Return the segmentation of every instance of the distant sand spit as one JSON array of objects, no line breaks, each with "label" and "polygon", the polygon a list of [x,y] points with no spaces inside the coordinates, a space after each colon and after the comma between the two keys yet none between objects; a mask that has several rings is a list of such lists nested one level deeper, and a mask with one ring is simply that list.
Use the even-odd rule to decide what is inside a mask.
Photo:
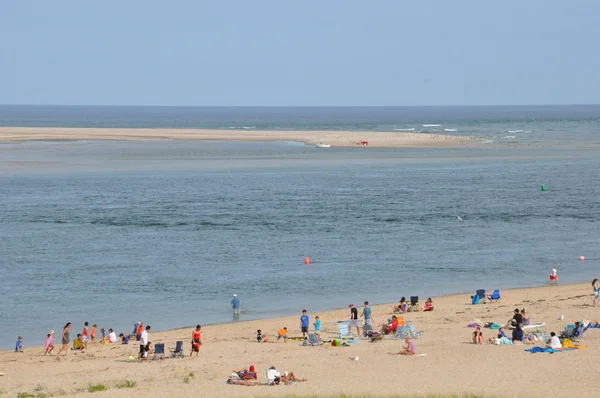
[{"label": "distant sand spit", "polygon": [[396,132],[366,132],[344,131],[247,131],[225,130],[187,129],[131,129],[109,128],[76,128],[16,127],[0,127],[0,142],[49,141],[72,140],[119,140],[126,141],[149,140],[153,141],[166,140],[193,141],[228,141],[249,142],[272,141],[293,141],[300,142],[310,145],[315,145],[320,143],[345,147],[358,146],[362,140],[368,142],[368,147],[401,147],[457,147],[466,144],[478,142],[478,138],[435,134]]}]

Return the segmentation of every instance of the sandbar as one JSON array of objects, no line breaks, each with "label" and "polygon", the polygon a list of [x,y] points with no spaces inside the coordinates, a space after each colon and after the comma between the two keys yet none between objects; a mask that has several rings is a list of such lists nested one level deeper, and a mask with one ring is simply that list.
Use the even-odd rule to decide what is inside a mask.
[{"label": "sandbar", "polygon": [[[415,148],[458,147],[466,144],[478,142],[478,138],[470,137],[423,133],[393,132],[322,131],[253,131],[194,129],[101,128],[66,128],[44,127],[0,127],[0,142],[52,141],[77,140],[102,140],[135,141],[147,140],[154,141],[166,140],[193,141],[234,141],[249,142],[272,141],[292,141],[304,143],[308,145],[327,144],[332,146],[353,147],[380,147]],[[361,145],[361,142],[368,142],[368,145]]]}]

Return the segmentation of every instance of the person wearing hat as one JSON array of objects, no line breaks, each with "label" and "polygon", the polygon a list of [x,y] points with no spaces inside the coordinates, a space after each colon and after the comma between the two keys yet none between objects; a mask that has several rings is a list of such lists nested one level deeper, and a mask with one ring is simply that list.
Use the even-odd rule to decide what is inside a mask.
[{"label": "person wearing hat", "polygon": [[234,317],[239,316],[240,310],[240,301],[236,294],[234,294],[233,297],[232,301],[231,299],[231,304],[233,311],[233,313]]}]

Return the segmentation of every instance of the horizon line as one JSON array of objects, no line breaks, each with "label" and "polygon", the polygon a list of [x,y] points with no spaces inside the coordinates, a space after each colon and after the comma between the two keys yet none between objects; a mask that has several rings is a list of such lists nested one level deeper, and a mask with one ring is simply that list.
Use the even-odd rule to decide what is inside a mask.
[{"label": "horizon line", "polygon": [[150,105],[104,104],[9,104],[0,104],[0,107],[26,106],[35,107],[135,107],[178,108],[414,108],[467,107],[533,107],[556,106],[600,106],[600,103],[581,104],[576,103],[530,104],[495,104],[473,105]]}]

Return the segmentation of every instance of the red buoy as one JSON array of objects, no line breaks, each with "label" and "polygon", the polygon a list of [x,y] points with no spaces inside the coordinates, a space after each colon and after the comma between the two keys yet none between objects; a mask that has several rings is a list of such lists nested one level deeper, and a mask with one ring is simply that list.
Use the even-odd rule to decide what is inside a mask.
[{"label": "red buoy", "polygon": [[310,259],[309,257],[305,257],[304,260],[304,264],[309,265],[310,263]]}]

